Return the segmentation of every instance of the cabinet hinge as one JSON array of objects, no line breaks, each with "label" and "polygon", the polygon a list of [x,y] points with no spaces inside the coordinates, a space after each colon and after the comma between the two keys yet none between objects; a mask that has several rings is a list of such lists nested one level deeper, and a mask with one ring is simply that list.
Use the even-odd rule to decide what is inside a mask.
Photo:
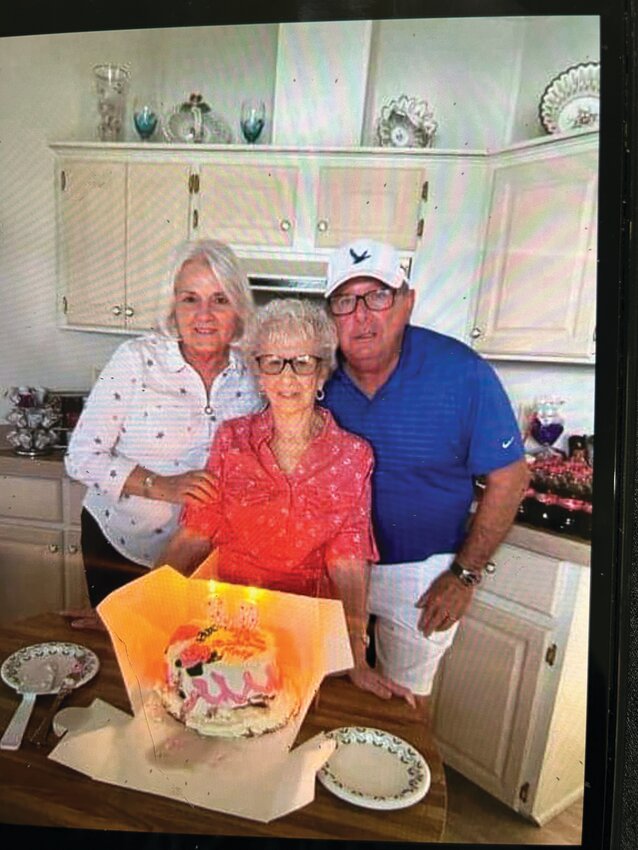
[{"label": "cabinet hinge", "polygon": [[199,191],[199,175],[194,173],[189,176],[189,180],[188,185],[190,194],[197,194]]},{"label": "cabinet hinge", "polygon": [[519,797],[522,802],[527,802],[529,794],[530,787],[530,783],[526,781],[521,787],[519,793]]},{"label": "cabinet hinge", "polygon": [[548,648],[546,652],[545,659],[546,663],[550,666],[553,666],[556,660],[557,652],[557,645],[553,642]]},{"label": "cabinet hinge", "polygon": [[68,302],[66,296],[62,296],[62,303],[63,313],[67,315],[68,309]]},{"label": "cabinet hinge", "polygon": [[66,175],[64,170],[63,169],[60,173],[60,179],[61,191],[65,191],[66,187]]},{"label": "cabinet hinge", "polygon": [[418,237],[422,237],[424,229],[424,219],[422,218],[418,220],[416,232]]},{"label": "cabinet hinge", "polygon": [[429,186],[429,182],[425,181],[422,186],[421,197],[421,199],[425,202],[427,202],[428,198]]},{"label": "cabinet hinge", "polygon": [[193,213],[193,229],[197,229],[198,225],[198,210],[194,210]]}]

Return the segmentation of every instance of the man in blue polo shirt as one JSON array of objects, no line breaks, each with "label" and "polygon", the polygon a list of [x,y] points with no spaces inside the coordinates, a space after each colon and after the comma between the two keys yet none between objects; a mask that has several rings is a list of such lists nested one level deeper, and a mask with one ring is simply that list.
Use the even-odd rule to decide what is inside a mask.
[{"label": "man in blue polo shirt", "polygon": [[[342,246],[330,256],[326,296],[339,336],[339,366],[325,388],[325,403],[342,427],[367,439],[374,449],[373,498],[373,524],[381,562],[371,568],[368,609],[376,615],[375,642],[379,672],[424,698],[430,693],[437,666],[452,639],[492,554],[509,529],[529,478],[520,435],[508,398],[491,366],[469,347],[455,339],[409,323],[416,293],[409,286],[398,254],[391,246],[362,238]],[[468,521],[473,495],[473,476],[486,475],[486,490],[468,531]],[[379,696],[391,697],[390,691],[379,685]]]}]

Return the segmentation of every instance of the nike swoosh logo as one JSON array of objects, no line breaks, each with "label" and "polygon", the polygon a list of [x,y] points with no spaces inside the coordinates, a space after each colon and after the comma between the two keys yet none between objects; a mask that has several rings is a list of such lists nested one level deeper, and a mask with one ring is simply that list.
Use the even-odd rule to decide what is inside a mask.
[{"label": "nike swoosh logo", "polygon": [[514,441],[514,437],[512,437],[508,440],[502,442],[502,447],[503,449],[507,449],[513,442]]}]

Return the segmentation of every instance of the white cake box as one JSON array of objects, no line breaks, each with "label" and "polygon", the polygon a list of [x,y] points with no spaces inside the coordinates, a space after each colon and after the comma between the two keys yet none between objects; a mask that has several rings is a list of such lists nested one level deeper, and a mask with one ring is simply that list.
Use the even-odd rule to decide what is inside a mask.
[{"label": "white cake box", "polygon": [[[334,742],[320,735],[291,750],[300,727],[323,676],[349,669],[353,663],[342,602],[184,577],[166,565],[110,594],[97,608],[109,632],[132,709],[132,716],[98,699],[88,708],[66,708],[56,716],[55,730],[67,732],[48,757],[98,780],[182,800],[190,804],[267,823],[314,800],[316,772],[334,751]],[[280,666],[287,681],[293,681],[300,695],[300,711],[283,729],[254,738],[225,739],[202,736],[166,714],[155,690],[164,678],[164,650],[175,628],[194,620],[207,620],[212,595],[222,600],[229,617],[239,617],[242,604],[256,604],[260,626],[274,634],[280,653]]]}]

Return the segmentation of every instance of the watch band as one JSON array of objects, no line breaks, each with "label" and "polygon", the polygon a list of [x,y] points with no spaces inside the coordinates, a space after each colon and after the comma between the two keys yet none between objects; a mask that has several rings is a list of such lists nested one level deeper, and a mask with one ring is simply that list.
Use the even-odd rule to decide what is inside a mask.
[{"label": "watch band", "polygon": [[465,586],[470,587],[478,585],[482,579],[482,573],[478,571],[469,570],[460,565],[455,559],[449,568],[452,572]]},{"label": "watch band", "polygon": [[148,474],[143,480],[142,484],[144,491],[146,497],[148,497],[149,492],[153,486],[155,482],[155,476],[152,474]]}]

